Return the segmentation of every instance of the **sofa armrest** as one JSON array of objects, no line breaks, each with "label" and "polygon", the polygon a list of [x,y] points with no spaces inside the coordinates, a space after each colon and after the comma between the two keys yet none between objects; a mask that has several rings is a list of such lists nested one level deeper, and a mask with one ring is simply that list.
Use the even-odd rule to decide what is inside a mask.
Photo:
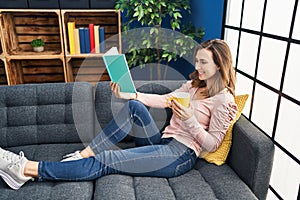
[{"label": "sofa armrest", "polygon": [[239,119],[235,124],[233,130],[233,138],[231,150],[227,162],[228,164],[249,187],[253,192],[259,199],[265,199],[268,191],[269,183],[272,169],[274,153],[274,145],[270,138],[265,135],[246,118],[242,115]]}]

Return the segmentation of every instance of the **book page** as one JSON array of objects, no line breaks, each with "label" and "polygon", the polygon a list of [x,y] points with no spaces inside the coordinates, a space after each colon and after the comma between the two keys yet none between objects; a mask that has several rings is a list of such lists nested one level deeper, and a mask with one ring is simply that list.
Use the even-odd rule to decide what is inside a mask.
[{"label": "book page", "polygon": [[118,55],[119,53],[117,47],[113,47],[109,49],[104,55]]}]

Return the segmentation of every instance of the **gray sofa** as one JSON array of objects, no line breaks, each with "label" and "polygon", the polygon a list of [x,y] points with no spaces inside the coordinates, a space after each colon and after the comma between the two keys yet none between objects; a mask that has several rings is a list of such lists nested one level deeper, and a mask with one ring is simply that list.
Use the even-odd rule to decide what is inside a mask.
[{"label": "gray sofa", "polygon": [[[245,117],[241,116],[235,125],[233,131],[233,145],[226,163],[220,167],[209,163],[199,158],[193,170],[181,176],[167,179],[166,178],[134,177],[123,175],[109,175],[93,181],[77,182],[42,182],[30,181],[17,191],[10,189],[0,178],[0,199],[80,199],[93,199],[97,200],[110,199],[115,200],[126,199],[190,199],[220,199],[237,200],[265,199],[267,194],[274,153],[274,146],[270,139],[249,122]],[[10,86],[0,86],[0,147],[19,153],[21,149],[29,159],[38,160],[60,161],[63,155],[85,147],[99,131],[113,116],[125,102],[115,98],[110,91],[109,82],[100,82],[94,87],[87,83],[72,83],[33,84]],[[138,81],[134,83],[139,91],[162,94],[178,88],[184,81]],[[150,110],[159,127],[163,129],[168,123],[171,113],[170,109],[157,109],[151,108]],[[117,148],[126,148],[133,145],[132,139],[129,135]]]}]

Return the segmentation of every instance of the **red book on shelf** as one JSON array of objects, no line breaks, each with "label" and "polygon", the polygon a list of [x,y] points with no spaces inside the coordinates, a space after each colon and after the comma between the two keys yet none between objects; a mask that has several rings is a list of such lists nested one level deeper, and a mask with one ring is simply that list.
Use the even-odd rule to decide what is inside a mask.
[{"label": "red book on shelf", "polygon": [[95,45],[94,30],[94,24],[89,24],[90,36],[90,51],[91,53],[95,53]]}]

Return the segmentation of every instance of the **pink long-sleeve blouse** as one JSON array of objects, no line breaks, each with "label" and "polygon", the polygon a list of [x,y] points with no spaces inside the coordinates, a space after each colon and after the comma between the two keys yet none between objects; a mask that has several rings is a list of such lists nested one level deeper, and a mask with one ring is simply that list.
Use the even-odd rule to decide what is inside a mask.
[{"label": "pink long-sleeve blouse", "polygon": [[188,92],[191,97],[190,104],[194,111],[194,115],[190,118],[184,121],[173,115],[170,120],[170,124],[164,129],[162,137],[164,138],[168,138],[172,137],[195,151],[196,155],[199,156],[201,151],[210,152],[215,151],[221,143],[225,135],[237,112],[237,107],[234,101],[233,95],[226,89],[211,97],[204,99],[195,99],[194,96],[198,88],[192,88],[190,80],[171,93],[163,95],[139,93],[137,95],[137,99],[147,106],[159,108],[164,108],[167,106],[166,101],[174,92]]}]

